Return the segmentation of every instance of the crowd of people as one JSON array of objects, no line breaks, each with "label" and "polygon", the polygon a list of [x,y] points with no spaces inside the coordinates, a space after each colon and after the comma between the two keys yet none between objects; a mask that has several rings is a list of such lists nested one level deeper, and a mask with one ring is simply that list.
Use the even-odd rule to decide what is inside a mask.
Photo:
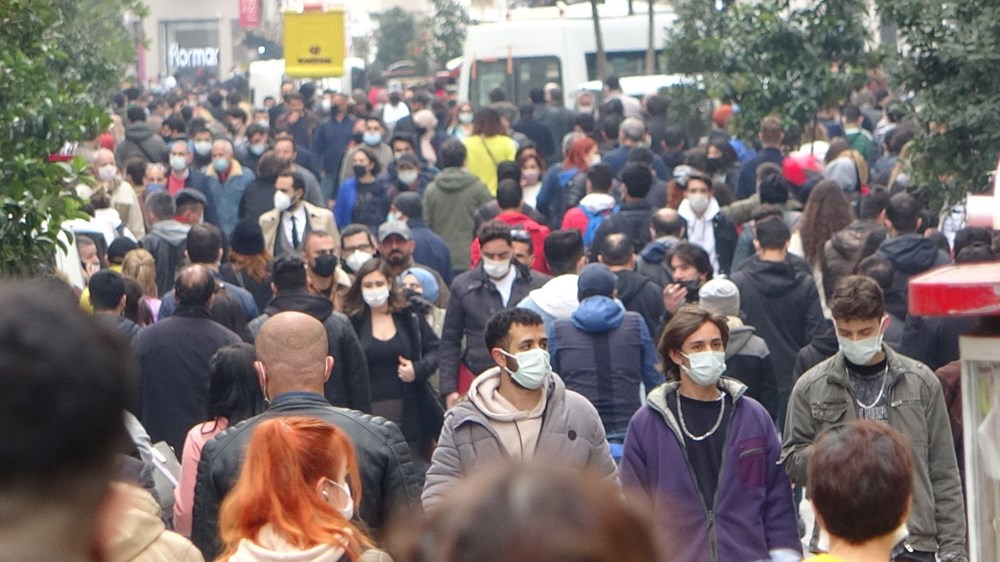
[{"label": "crowd of people", "polygon": [[[559,87],[539,84],[520,107],[495,90],[483,108],[396,86],[349,94],[284,83],[281,98],[253,108],[236,91],[124,91],[116,101],[116,117],[124,125],[76,148],[92,163],[92,179],[75,188],[91,218],[67,222],[77,253],[59,282],[0,288],[0,372],[24,391],[0,399],[7,426],[28,436],[0,444],[0,497],[28,503],[71,488],[72,513],[102,522],[59,548],[107,554],[138,536],[150,537],[134,561],[166,543],[192,560],[547,560],[794,561],[818,552],[822,561],[967,561],[957,341],[973,321],[908,315],[907,280],[940,265],[994,261],[998,243],[989,229],[943,230],[910,178],[908,147],[916,125],[877,83],[800,125],[774,115],[761,120],[757,139],[739,139],[726,129],[736,108],[720,102],[705,138],[692,138],[672,121],[667,96],[628,97],[611,77],[599,102],[582,113],[568,110]],[[115,510],[104,505],[124,481],[136,484],[114,504],[151,505],[147,527],[111,542]],[[173,451],[181,468],[163,487],[164,455]],[[35,450],[26,445],[48,427],[60,437]],[[54,412],[33,410],[41,403],[64,404]],[[37,358],[25,374],[12,366]]]}]

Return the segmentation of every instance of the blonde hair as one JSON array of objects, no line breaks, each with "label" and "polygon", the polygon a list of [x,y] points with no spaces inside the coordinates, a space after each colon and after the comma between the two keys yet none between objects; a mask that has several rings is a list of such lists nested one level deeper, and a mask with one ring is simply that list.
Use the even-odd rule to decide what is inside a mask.
[{"label": "blonde hair", "polygon": [[142,289],[144,296],[152,298],[159,298],[158,288],[156,282],[156,272],[155,261],[151,253],[141,248],[130,251],[125,255],[122,268],[122,275],[132,279],[138,283]]}]

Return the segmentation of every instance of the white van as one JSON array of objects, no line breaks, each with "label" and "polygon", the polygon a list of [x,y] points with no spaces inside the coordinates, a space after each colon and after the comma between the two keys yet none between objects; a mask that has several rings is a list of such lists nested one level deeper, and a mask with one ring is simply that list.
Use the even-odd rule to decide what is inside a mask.
[{"label": "white van", "polygon": [[[593,23],[591,17],[573,17],[565,16],[545,19],[521,19],[473,26],[469,28],[464,50],[459,86],[459,99],[469,101],[477,107],[488,104],[488,92],[499,87],[505,91],[508,99],[517,104],[528,103],[530,90],[550,82],[558,84],[565,94],[566,107],[573,108],[575,88],[581,84],[596,79],[596,44]],[[601,18],[600,23],[608,64],[608,75],[629,76],[645,74],[645,60],[648,38],[648,20],[646,14]],[[657,11],[654,29],[654,43],[657,47],[656,72],[662,71],[660,56],[665,39],[665,28],[670,27],[676,18],[672,11]]]}]

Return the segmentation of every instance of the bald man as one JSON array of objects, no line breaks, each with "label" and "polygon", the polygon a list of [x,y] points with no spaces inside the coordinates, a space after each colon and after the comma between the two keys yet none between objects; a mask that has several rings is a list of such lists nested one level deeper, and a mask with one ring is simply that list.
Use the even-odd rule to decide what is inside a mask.
[{"label": "bald man", "polygon": [[647,277],[661,288],[674,282],[669,261],[667,257],[674,245],[685,239],[687,226],[684,218],[680,216],[676,210],[669,208],[662,208],[655,211],[650,221],[650,232],[652,239],[642,250],[637,259],[637,272]]},{"label": "bald man", "polygon": [[98,189],[103,189],[109,194],[112,206],[118,213],[122,221],[137,239],[141,239],[145,233],[142,211],[135,190],[128,182],[124,181],[116,162],[114,153],[110,149],[102,148],[96,151],[94,157],[91,168],[92,175],[96,180],[96,188],[83,184],[78,185],[76,190],[79,195],[86,200]]},{"label": "bald man", "polygon": [[193,541],[207,560],[214,560],[219,553],[218,514],[221,503],[239,474],[244,452],[256,425],[264,420],[279,416],[308,416],[321,419],[344,430],[353,442],[361,475],[363,496],[357,517],[377,534],[386,522],[388,515],[398,509],[406,516],[416,515],[419,506],[422,478],[411,461],[406,441],[397,426],[381,418],[331,406],[323,396],[324,383],[331,373],[335,359],[329,356],[326,331],[322,323],[311,316],[298,312],[283,312],[268,318],[256,336],[257,360],[254,365],[263,393],[270,402],[268,411],[225,431],[205,445],[199,465],[193,512]]}]

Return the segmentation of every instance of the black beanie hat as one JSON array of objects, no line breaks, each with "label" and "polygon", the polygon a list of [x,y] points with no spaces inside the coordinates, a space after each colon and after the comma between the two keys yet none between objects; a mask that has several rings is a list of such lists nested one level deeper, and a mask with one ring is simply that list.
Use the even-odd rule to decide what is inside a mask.
[{"label": "black beanie hat", "polygon": [[262,231],[257,221],[251,218],[246,218],[237,223],[232,233],[231,240],[231,250],[243,255],[254,255],[262,253],[264,249],[264,240]]}]

